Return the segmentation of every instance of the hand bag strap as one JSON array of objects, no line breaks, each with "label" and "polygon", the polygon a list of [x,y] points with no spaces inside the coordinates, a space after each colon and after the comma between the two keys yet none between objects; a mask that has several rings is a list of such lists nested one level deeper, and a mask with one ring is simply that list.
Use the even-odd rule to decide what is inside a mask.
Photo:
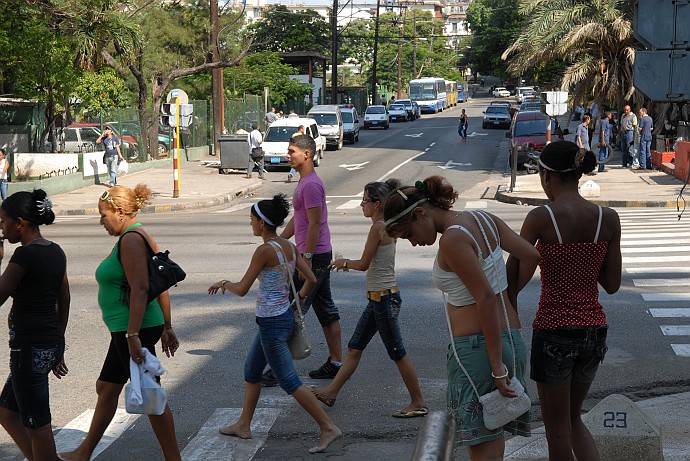
[{"label": "hand bag strap", "polygon": [[[462,363],[455,347],[453,332],[448,312],[446,294],[442,291],[444,302],[444,308],[446,316],[446,320],[450,337],[452,350],[458,364],[461,369],[466,375],[478,398],[481,397],[476,386],[470,375]],[[510,328],[509,319],[502,293],[499,293],[508,331],[513,357],[513,373],[515,373],[516,363],[516,358],[515,349]],[[493,253],[484,229],[481,223],[472,211],[467,212],[475,219],[480,229],[488,249],[489,257]],[[491,227],[492,232],[497,242],[497,249],[500,245],[498,236]],[[494,263],[494,269],[496,277],[498,278],[498,270]],[[482,217],[486,222],[488,218],[482,214]]]},{"label": "hand bag strap", "polygon": [[[303,318],[303,315],[299,300],[299,296],[296,289],[293,278],[293,274],[291,272],[281,245],[274,241],[270,240],[268,242],[274,249],[278,255],[279,262],[281,266],[285,272],[293,293],[293,297],[295,305],[296,312],[298,312],[298,317],[302,322]],[[290,242],[293,252],[293,258],[296,258],[294,247]],[[280,260],[282,255],[282,261]]]},{"label": "hand bag strap", "polygon": [[121,243],[124,236],[128,233],[134,233],[139,235],[144,241],[146,245],[149,256],[156,254],[149,243],[147,238],[141,233],[133,229],[124,233],[119,237],[118,244],[117,255],[118,261],[121,261]]}]

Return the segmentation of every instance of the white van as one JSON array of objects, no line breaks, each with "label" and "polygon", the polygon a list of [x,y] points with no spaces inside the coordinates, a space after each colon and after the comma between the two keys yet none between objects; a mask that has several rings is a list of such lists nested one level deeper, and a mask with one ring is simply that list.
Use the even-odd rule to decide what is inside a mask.
[{"label": "white van", "polygon": [[293,134],[296,133],[300,125],[304,125],[305,129],[305,134],[309,135],[315,140],[316,148],[313,158],[314,166],[319,166],[321,157],[323,159],[323,152],[326,148],[326,139],[320,132],[315,120],[311,118],[291,118],[290,117],[277,120],[270,125],[267,129],[261,146],[264,152],[264,158],[265,166],[289,166],[287,159],[287,152],[289,141]]},{"label": "white van", "polygon": [[353,144],[359,140],[360,124],[359,115],[353,104],[342,104],[339,105],[343,121],[344,137],[346,139]]},{"label": "white van", "polygon": [[314,105],[309,111],[307,115],[315,120],[322,135],[326,138],[327,147],[335,147],[336,150],[341,150],[343,146],[343,141],[344,133],[343,122],[341,112],[339,107],[335,105]]}]

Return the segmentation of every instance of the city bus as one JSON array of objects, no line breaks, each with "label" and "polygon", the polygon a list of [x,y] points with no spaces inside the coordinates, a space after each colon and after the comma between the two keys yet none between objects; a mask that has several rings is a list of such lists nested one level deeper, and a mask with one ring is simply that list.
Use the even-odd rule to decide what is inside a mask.
[{"label": "city bus", "polygon": [[446,107],[453,107],[457,105],[457,100],[456,81],[451,81],[445,80],[446,88]]},{"label": "city bus", "polygon": [[433,77],[427,77],[416,79],[409,81],[409,98],[418,104],[423,113],[437,113],[443,110],[446,105],[446,84],[445,79]]},{"label": "city bus", "polygon": [[458,103],[463,103],[467,101],[463,83],[458,82],[456,85],[457,85],[457,99]]}]

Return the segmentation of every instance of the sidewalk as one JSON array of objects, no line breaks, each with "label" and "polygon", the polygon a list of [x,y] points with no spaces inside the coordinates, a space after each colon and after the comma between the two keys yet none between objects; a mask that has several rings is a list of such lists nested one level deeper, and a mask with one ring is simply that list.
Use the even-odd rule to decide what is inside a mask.
[{"label": "sidewalk", "polygon": [[[146,183],[156,195],[151,204],[143,209],[143,213],[158,212],[166,212],[215,206],[230,202],[259,188],[264,181],[260,180],[255,172],[252,179],[245,179],[246,170],[220,175],[218,169],[206,164],[206,162],[219,162],[217,157],[209,156],[198,161],[182,161],[180,167],[179,198],[173,198],[173,172],[172,167],[150,169],[118,177],[118,184],[134,188],[138,183]],[[101,184],[51,196],[55,215],[71,215],[98,214],[98,199],[108,187]],[[267,172],[268,181],[275,180],[285,181],[287,172]]]},{"label": "sidewalk", "polygon": [[[684,182],[671,175],[661,171],[649,170],[638,172],[620,166],[620,152],[615,151],[613,159],[606,166],[606,172],[597,172],[594,176],[583,175],[580,181],[580,186],[589,181],[595,182],[600,188],[600,196],[588,198],[593,202],[603,206],[616,207],[676,207],[676,200]],[[504,180],[497,193],[496,198],[500,202],[528,205],[542,205],[547,203],[547,198],[541,186],[539,174],[528,175],[523,169],[519,171],[516,180],[516,184],[513,192],[509,192],[511,170],[507,169]]]}]

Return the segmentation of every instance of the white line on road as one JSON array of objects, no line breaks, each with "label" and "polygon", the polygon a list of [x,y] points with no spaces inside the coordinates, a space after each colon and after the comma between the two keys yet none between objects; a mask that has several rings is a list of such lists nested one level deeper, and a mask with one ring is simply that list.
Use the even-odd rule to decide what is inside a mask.
[{"label": "white line on road", "polygon": [[690,246],[679,246],[663,246],[641,247],[629,247],[621,248],[621,252],[624,254],[655,253],[678,252],[683,252],[690,253]]},{"label": "white line on road", "polygon": [[[55,436],[56,449],[59,452],[71,451],[78,447],[87,434],[95,410],[89,409],[63,427]],[[94,451],[92,457],[94,459],[127,430],[140,416],[126,413],[125,409],[118,409],[113,419]]]},{"label": "white line on road", "polygon": [[690,308],[652,308],[648,310],[653,317],[658,318],[690,318]]},{"label": "white line on road", "polygon": [[690,301],[690,293],[643,293],[642,296],[645,301],[650,302],[680,301]]},{"label": "white line on road", "polygon": [[[396,171],[401,167],[415,159],[420,156],[424,154],[426,152],[421,152],[411,157],[395,167],[379,178],[378,177],[377,182],[385,181],[390,175]],[[433,143],[429,145],[432,146],[436,143]]]},{"label": "white line on road", "polygon": [[680,255],[678,256],[637,256],[623,257],[622,260],[623,264],[639,264],[673,262],[690,262],[690,255]]},{"label": "white line on road", "polygon": [[674,221],[675,222],[657,222],[659,223],[643,222],[622,224],[621,227],[623,230],[628,229],[634,229],[638,230],[641,228],[648,228],[652,230],[656,230],[660,228],[675,228],[686,229],[688,225],[687,223]]},{"label": "white line on road", "polygon": [[634,286],[639,287],[663,287],[686,286],[690,286],[690,278],[680,278],[676,279],[633,279]]},{"label": "white line on road", "polygon": [[665,336],[685,336],[690,335],[690,325],[661,325],[660,327],[662,331]]},{"label": "white line on road", "polygon": [[640,245],[641,243],[638,239],[649,239],[653,238],[656,239],[663,238],[668,239],[673,242],[676,237],[690,237],[690,232],[661,232],[657,233],[653,232],[648,233],[622,233],[621,238],[622,240],[631,239],[637,239],[637,244]]},{"label": "white line on road", "polygon": [[215,211],[214,213],[231,213],[236,211],[240,211],[249,207],[253,206],[253,203],[242,203],[240,204],[234,205],[224,209]]},{"label": "white line on road", "polygon": [[269,430],[280,413],[280,409],[266,408],[257,408],[251,425],[252,439],[242,439],[235,437],[219,434],[219,428],[237,422],[242,410],[238,408],[217,408],[197,434],[187,445],[181,453],[183,461],[217,461],[240,460],[251,460],[264,443],[268,435]]},{"label": "white line on road", "polygon": [[[655,248],[659,248],[661,252],[668,245],[690,244],[690,238],[685,239],[677,238],[671,238],[669,237],[667,241],[655,239]],[[621,246],[640,246],[640,242],[639,237],[635,239],[621,239]],[[646,236],[642,237],[643,238],[649,238]]]},{"label": "white line on road", "polygon": [[337,210],[346,209],[352,209],[360,207],[361,201],[362,200],[350,200],[336,207]]},{"label": "white line on road", "polygon": [[684,357],[690,357],[690,344],[670,344],[677,356]]},{"label": "white line on road", "polygon": [[488,206],[486,201],[468,201],[465,205],[465,209],[484,209]]},{"label": "white line on road", "polygon": [[626,266],[625,271],[630,274],[648,274],[677,273],[690,273],[690,267],[677,267],[665,266],[663,267],[636,267],[630,268]]}]

